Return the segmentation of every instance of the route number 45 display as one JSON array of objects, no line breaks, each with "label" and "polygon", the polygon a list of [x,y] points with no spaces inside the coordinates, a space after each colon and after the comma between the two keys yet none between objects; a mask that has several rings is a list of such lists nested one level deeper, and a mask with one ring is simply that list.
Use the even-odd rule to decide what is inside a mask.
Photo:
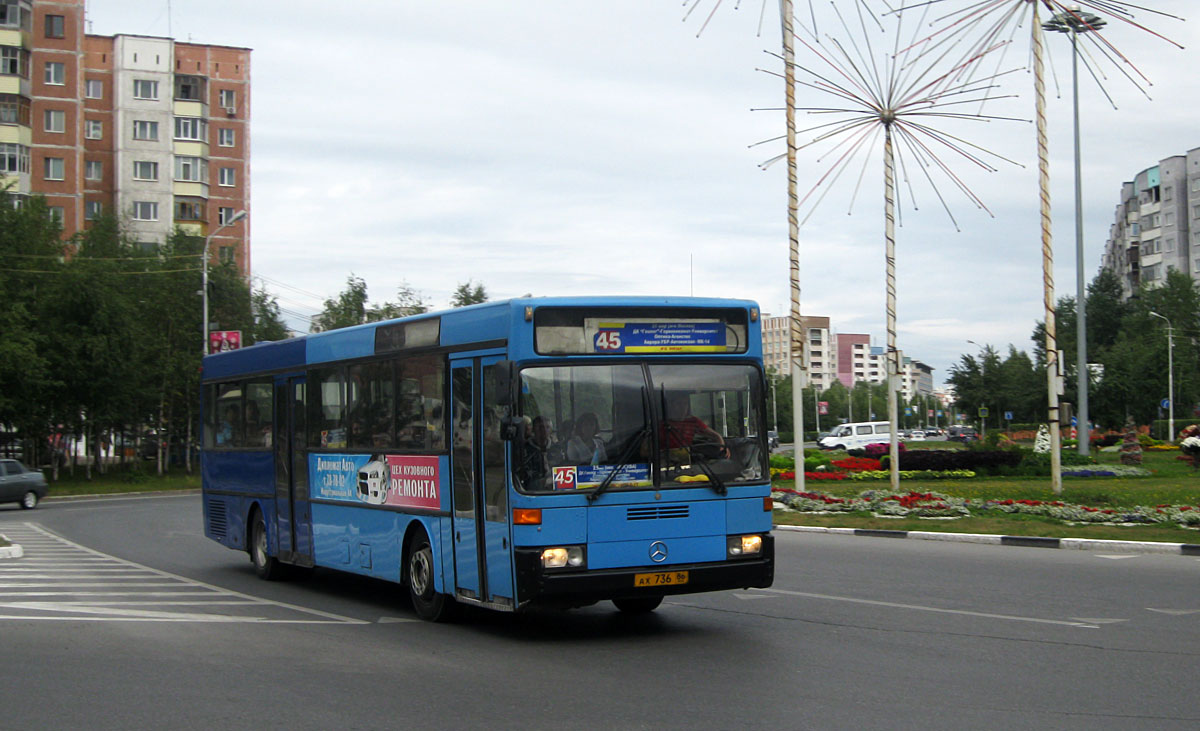
[{"label": "route number 45 display", "polygon": [[596,335],[595,346],[597,350],[613,351],[617,351],[622,349],[621,335],[619,331],[601,331]]}]

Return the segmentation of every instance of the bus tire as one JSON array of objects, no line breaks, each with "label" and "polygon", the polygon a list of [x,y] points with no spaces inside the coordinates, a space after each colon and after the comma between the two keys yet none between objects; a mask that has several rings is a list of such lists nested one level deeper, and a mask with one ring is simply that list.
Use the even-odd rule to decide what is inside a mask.
[{"label": "bus tire", "polygon": [[651,596],[613,599],[613,603],[622,613],[641,614],[652,612],[662,603],[664,597],[660,595],[656,596]]},{"label": "bus tire", "polygon": [[435,622],[444,622],[451,618],[455,604],[452,598],[436,591],[434,580],[434,561],[432,549],[429,539],[423,530],[417,530],[410,536],[407,552],[406,582],[414,612],[423,620]]},{"label": "bus tire", "polygon": [[256,509],[253,511],[248,549],[256,574],[261,579],[270,581],[281,578],[284,567],[278,562],[277,558],[270,555],[268,550],[267,533],[265,519],[261,510]]}]

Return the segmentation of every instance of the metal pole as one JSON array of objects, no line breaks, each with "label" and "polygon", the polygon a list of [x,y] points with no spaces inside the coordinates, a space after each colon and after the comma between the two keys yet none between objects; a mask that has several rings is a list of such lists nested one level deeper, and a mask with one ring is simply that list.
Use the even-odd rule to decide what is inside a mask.
[{"label": "metal pole", "polygon": [[1058,393],[1060,378],[1055,316],[1053,268],[1053,242],[1051,220],[1048,139],[1045,104],[1044,61],[1043,39],[1038,4],[1034,2],[1031,28],[1034,62],[1036,123],[1039,167],[1039,179],[1043,273],[1043,293],[1045,317],[1045,341],[1048,395],[1048,417],[1051,445],[1051,477],[1053,494],[1062,494],[1061,442]]},{"label": "metal pole", "polygon": [[208,275],[208,269],[209,247],[212,236],[211,234],[205,238],[202,256],[202,357],[208,354],[209,328]]},{"label": "metal pole", "polygon": [[884,149],[885,197],[886,320],[888,348],[887,403],[889,426],[890,483],[893,491],[899,492],[899,435],[897,387],[899,375],[899,353],[896,340],[896,293],[894,211],[894,190],[895,182],[894,155],[891,120],[885,120],[885,145]]},{"label": "metal pole", "polygon": [[796,461],[796,489],[803,492],[805,488],[803,445],[804,441],[802,391],[805,384],[804,361],[804,336],[800,310],[799,262],[798,176],[795,108],[795,82],[793,12],[792,0],[780,0],[782,40],[784,63],[787,132],[788,208],[791,302],[790,324],[791,334],[793,425],[794,454]]},{"label": "metal pole", "polygon": [[1076,300],[1077,320],[1077,375],[1079,435],[1078,442],[1078,453],[1087,456],[1090,446],[1089,411],[1088,393],[1089,389],[1089,373],[1087,362],[1086,296],[1084,269],[1084,255],[1080,133],[1077,32],[1073,23],[1070,31],[1072,47],[1074,114],[1075,219],[1077,296]]},{"label": "metal pole", "polygon": [[1169,417],[1168,430],[1169,428],[1169,441],[1173,443],[1176,438],[1176,434],[1174,424],[1174,400],[1173,377],[1173,329],[1168,319],[1168,358],[1169,362],[1168,375],[1168,395]]}]

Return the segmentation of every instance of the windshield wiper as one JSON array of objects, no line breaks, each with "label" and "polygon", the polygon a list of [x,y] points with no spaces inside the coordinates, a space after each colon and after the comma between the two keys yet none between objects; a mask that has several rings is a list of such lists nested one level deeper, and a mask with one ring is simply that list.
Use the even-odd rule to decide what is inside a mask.
[{"label": "windshield wiper", "polygon": [[635,451],[651,433],[649,426],[645,426],[635,434],[635,436],[620,457],[618,463],[598,486],[587,493],[588,502],[594,501],[612,485],[618,473],[627,466]]}]

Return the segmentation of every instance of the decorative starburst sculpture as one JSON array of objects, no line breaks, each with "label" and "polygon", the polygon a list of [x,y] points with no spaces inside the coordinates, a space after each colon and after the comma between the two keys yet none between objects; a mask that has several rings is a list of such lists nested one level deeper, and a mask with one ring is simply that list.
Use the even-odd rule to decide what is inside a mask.
[{"label": "decorative starburst sculpture", "polygon": [[1045,8],[1053,18],[1089,31],[1081,35],[1092,50],[1087,56],[1086,66],[1111,103],[1111,98],[1104,86],[1104,66],[1115,68],[1144,93],[1149,81],[1108,38],[1094,18],[1107,18],[1109,33],[1114,28],[1131,29],[1147,33],[1180,48],[1179,44],[1150,29],[1139,20],[1139,16],[1179,20],[1179,16],[1123,0],[1074,0],[1068,3],[1057,0],[879,0],[893,16],[918,15],[932,24],[934,30],[915,43],[926,50],[939,49],[942,54],[971,58],[999,43],[1014,41],[1025,25],[1029,27],[1033,61],[1041,216],[1043,296],[1044,301],[1049,419],[1052,446],[1051,453],[1052,490],[1061,495],[1061,440],[1058,394],[1061,383],[1055,317],[1048,142],[1045,107],[1044,42],[1040,10]]},{"label": "decorative starburst sculpture", "polygon": [[833,4],[832,34],[797,38],[806,58],[793,64],[800,78],[796,84],[812,98],[824,97],[832,101],[827,105],[804,105],[797,110],[829,120],[800,132],[810,136],[797,150],[823,150],[818,162],[825,168],[798,203],[809,208],[808,219],[846,171],[857,171],[851,203],[853,207],[877,145],[882,138],[884,191],[887,347],[888,351],[888,417],[892,426],[890,441],[892,487],[899,490],[898,426],[899,350],[897,346],[895,244],[897,164],[914,206],[917,198],[915,183],[923,181],[958,227],[941,187],[948,184],[978,208],[987,208],[954,167],[959,163],[990,172],[996,169],[991,162],[1005,159],[944,128],[955,122],[985,122],[1002,118],[973,111],[995,94],[997,74],[972,74],[973,68],[1008,44],[1001,41],[964,59],[949,64],[945,53],[933,46],[903,41],[910,34],[900,13],[891,19],[895,27],[888,31],[860,0],[849,19]]}]

